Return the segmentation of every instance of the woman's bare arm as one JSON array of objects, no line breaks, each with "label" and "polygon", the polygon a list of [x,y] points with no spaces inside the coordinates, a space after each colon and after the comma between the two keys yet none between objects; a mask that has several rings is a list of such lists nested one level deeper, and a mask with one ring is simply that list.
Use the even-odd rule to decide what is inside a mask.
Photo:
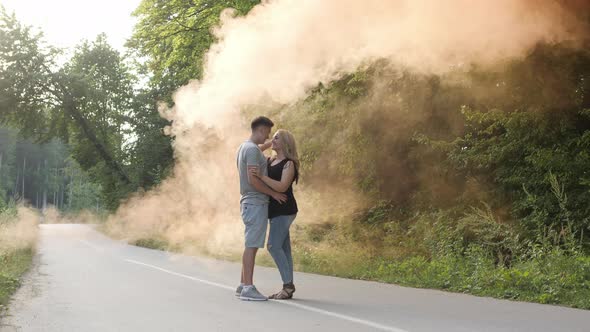
[{"label": "woman's bare arm", "polygon": [[276,191],[281,193],[286,192],[289,187],[292,183],[294,179],[295,175],[295,167],[292,161],[288,161],[283,168],[281,177],[281,181],[274,180],[267,176],[261,176],[261,180],[272,189]]},{"label": "woman's bare arm", "polygon": [[261,178],[255,176],[248,171],[248,182],[258,191],[272,197],[276,200],[281,204],[285,202],[288,198],[282,193],[274,190],[264,183]]}]

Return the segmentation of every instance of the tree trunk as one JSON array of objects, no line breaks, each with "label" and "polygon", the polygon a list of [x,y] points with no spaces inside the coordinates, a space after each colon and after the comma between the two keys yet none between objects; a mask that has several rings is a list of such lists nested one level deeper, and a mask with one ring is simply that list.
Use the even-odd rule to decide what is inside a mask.
[{"label": "tree trunk", "polygon": [[26,171],[26,157],[23,157],[23,164],[22,181],[22,194],[21,194],[23,201],[25,198],[25,181],[26,175],[25,177]]},{"label": "tree trunk", "polygon": [[71,96],[64,89],[65,96],[64,105],[64,109],[69,116],[78,124],[84,133],[85,136],[91,141],[98,153],[105,162],[108,167],[126,184],[130,184],[131,182],[129,178],[119,163],[111,155],[104,143],[100,141],[84,117],[77,108]]},{"label": "tree trunk", "polygon": [[20,172],[17,167],[17,172],[16,177],[13,194],[13,199],[14,197],[15,201],[17,200],[19,195],[18,191],[19,187],[19,172]]},{"label": "tree trunk", "polygon": [[58,169],[56,165],[55,172],[55,181],[57,185],[56,189],[54,192],[54,205],[58,210],[59,208],[59,194],[58,196],[59,188],[59,184]]},{"label": "tree trunk", "polygon": [[[40,189],[39,184],[37,184],[36,197],[36,208],[39,209],[40,209],[40,205],[39,190]],[[38,170],[37,174],[41,175],[40,168],[41,170],[41,164],[39,161],[38,166]]]},{"label": "tree trunk", "polygon": [[71,205],[73,197],[73,179],[71,179],[69,185],[68,205],[68,209],[71,209]]},{"label": "tree trunk", "polygon": [[47,159],[45,159],[44,162],[44,164],[46,172],[45,171],[46,177],[45,182],[43,190],[43,196],[42,209],[43,213],[46,209],[47,207],[47,195],[48,177],[49,173],[47,170]]},{"label": "tree trunk", "polygon": [[9,190],[3,182],[4,179],[2,171],[2,164],[3,154],[4,153],[0,152],[0,188],[4,188],[3,191],[5,195]]},{"label": "tree trunk", "polygon": [[69,186],[68,191],[67,200],[67,204],[68,210],[71,210],[72,204],[73,194],[72,196],[73,188],[73,183],[71,180],[68,185]]}]

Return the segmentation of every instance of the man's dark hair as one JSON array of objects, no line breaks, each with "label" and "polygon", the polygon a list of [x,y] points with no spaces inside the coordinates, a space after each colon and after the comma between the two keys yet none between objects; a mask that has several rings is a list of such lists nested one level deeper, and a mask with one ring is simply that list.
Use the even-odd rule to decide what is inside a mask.
[{"label": "man's dark hair", "polygon": [[262,126],[268,127],[271,128],[274,126],[274,123],[268,118],[264,116],[260,116],[251,121],[251,129],[254,130],[259,127]]}]

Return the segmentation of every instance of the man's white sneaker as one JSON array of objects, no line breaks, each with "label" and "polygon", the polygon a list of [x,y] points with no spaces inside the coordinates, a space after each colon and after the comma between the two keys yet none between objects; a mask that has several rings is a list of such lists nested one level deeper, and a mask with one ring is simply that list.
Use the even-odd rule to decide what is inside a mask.
[{"label": "man's white sneaker", "polygon": [[267,301],[268,299],[267,297],[263,295],[257,290],[255,286],[251,285],[253,286],[244,286],[242,290],[239,298],[242,300],[249,301]]}]

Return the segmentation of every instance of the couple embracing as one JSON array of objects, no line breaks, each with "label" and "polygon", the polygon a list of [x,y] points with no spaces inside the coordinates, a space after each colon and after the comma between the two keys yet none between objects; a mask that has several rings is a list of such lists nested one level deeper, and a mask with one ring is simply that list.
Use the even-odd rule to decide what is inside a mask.
[{"label": "couple embracing", "polygon": [[[245,248],[242,259],[241,282],[236,291],[236,296],[243,300],[264,301],[268,299],[291,299],[295,290],[293,282],[293,263],[289,229],[295,218],[298,211],[296,201],[293,194],[292,184],[298,182],[299,170],[299,162],[294,138],[288,131],[280,129],[273,135],[272,140],[268,141],[274,123],[269,118],[261,116],[254,119],[251,123],[251,137],[239,147],[237,155],[237,166],[239,174],[241,199],[240,203],[242,220],[245,226]],[[276,264],[280,273],[283,283],[282,289],[268,298],[260,293],[253,284],[253,275],[256,254],[259,248],[264,248],[267,228],[270,223],[270,227],[267,248]],[[267,159],[262,152],[270,147],[276,152],[276,156]]]}]

